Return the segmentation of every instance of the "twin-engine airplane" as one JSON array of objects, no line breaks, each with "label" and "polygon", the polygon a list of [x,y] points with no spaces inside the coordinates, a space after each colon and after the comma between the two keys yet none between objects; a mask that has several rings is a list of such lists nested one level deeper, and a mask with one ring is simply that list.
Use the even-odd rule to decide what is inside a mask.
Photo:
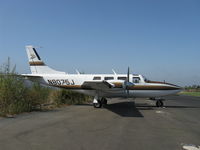
[{"label": "twin-engine airplane", "polygon": [[87,95],[94,96],[93,104],[96,109],[102,107],[102,104],[107,104],[107,98],[121,97],[126,98],[136,98],[140,97],[149,98],[156,100],[156,107],[163,107],[163,99],[161,97],[174,94],[180,92],[182,88],[176,85],[167,83],[147,80],[144,76],[140,75],[130,74],[128,69],[128,74],[116,74],[114,71],[114,74],[68,74],[64,72],[57,71],[47,66],[41,59],[36,50],[33,46],[26,46],[26,49],[30,66],[30,71],[31,69],[32,74],[23,74],[21,75],[32,81],[37,82],[50,86],[67,89],[82,93]]}]

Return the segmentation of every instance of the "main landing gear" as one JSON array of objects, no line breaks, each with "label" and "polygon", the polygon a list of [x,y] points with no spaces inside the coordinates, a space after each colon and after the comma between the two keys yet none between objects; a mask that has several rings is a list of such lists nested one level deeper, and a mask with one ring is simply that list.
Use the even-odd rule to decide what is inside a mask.
[{"label": "main landing gear", "polygon": [[163,107],[164,105],[163,100],[159,99],[161,100],[157,100],[156,102],[156,106],[159,107]]},{"label": "main landing gear", "polygon": [[93,106],[96,108],[101,108],[103,104],[104,105],[107,105],[107,99],[103,97],[100,99],[96,97],[95,97],[93,101]]}]

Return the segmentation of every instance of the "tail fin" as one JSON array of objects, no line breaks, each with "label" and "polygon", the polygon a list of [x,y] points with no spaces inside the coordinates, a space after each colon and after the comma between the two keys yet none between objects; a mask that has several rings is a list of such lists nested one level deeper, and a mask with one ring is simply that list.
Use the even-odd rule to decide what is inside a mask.
[{"label": "tail fin", "polygon": [[65,74],[65,72],[63,72],[57,71],[51,68],[46,65],[45,64],[41,59],[36,50],[33,46],[26,46],[26,49],[29,61],[30,69],[33,75],[34,74]]}]

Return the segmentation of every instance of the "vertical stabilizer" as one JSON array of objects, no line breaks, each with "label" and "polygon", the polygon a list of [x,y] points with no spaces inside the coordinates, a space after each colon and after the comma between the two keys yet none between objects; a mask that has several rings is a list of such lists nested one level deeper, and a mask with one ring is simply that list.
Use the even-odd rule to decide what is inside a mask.
[{"label": "vertical stabilizer", "polygon": [[35,48],[32,46],[26,46],[26,49],[28,57],[30,68],[30,69],[33,75],[34,74],[65,74],[65,72],[63,72],[57,71],[47,66],[41,59]]}]

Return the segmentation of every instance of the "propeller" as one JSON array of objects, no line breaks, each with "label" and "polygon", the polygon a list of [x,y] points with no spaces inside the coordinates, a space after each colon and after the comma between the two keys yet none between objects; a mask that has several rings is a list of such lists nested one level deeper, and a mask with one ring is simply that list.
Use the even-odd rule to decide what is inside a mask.
[{"label": "propeller", "polygon": [[127,77],[126,81],[127,79],[126,84],[126,88],[127,94],[129,97],[129,91],[128,87],[130,74],[130,70],[128,66]]},{"label": "propeller", "polygon": [[126,81],[124,83],[124,87],[126,91],[127,95],[128,97],[129,95],[129,87],[133,85],[132,81],[131,83],[130,80],[130,70],[128,66],[127,76]]}]

